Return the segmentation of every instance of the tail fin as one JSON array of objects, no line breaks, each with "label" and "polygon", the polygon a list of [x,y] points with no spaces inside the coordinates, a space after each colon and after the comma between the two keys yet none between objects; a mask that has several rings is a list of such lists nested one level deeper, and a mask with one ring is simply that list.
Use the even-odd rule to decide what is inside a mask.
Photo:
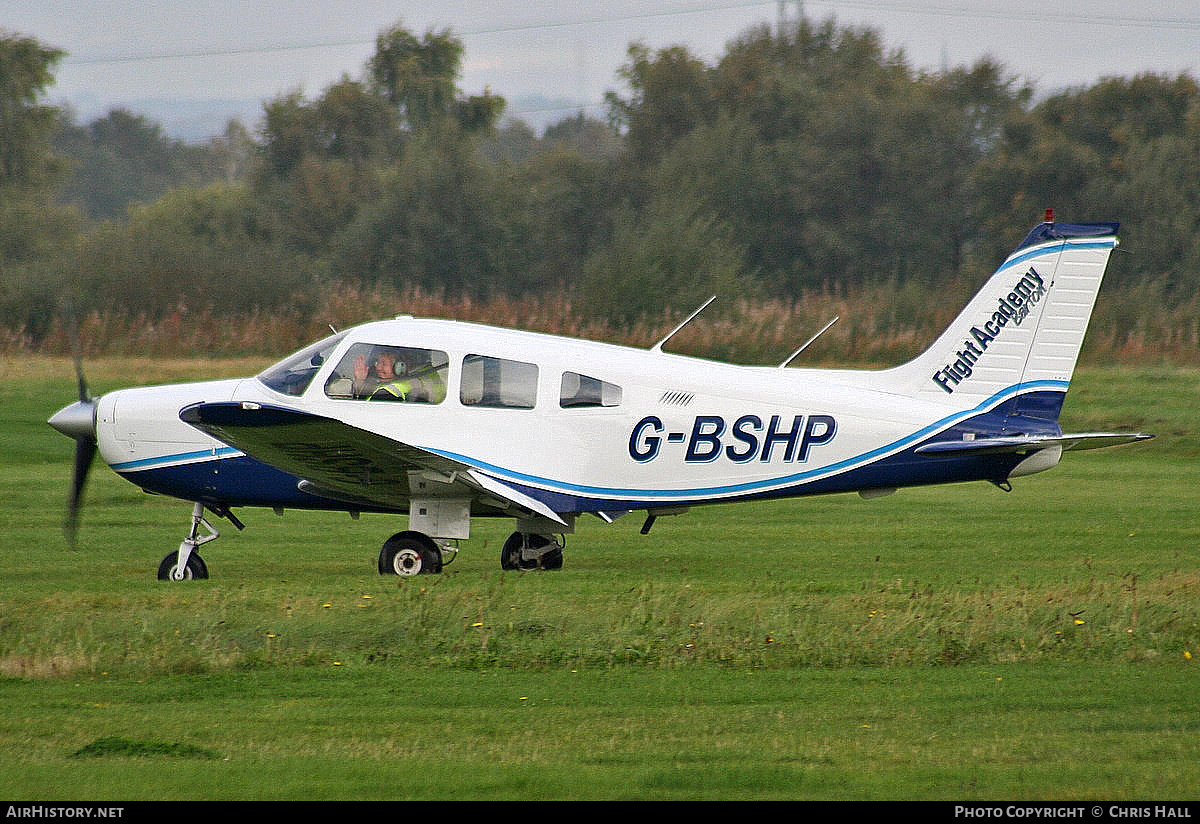
[{"label": "tail fin", "polygon": [[1023,412],[1056,420],[1079,354],[1109,257],[1118,244],[1116,223],[1073,224],[1046,222],[1035,227],[929,349],[907,364],[878,373],[888,391],[951,404],[960,409],[974,409],[991,400],[1012,399],[1031,406]]}]

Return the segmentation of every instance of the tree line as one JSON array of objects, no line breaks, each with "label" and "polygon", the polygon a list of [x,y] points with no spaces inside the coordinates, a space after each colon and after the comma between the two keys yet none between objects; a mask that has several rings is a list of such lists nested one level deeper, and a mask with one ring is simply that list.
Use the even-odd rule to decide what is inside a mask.
[{"label": "tree line", "polygon": [[0,347],[38,349],[52,337],[67,298],[77,313],[158,323],[183,311],[210,318],[291,319],[298,331],[361,320],[345,295],[381,294],[396,302],[428,294],[472,306],[552,303],[579,325],[598,323],[624,328],[692,308],[714,293],[731,312],[764,305],[797,307],[821,294],[834,301],[866,296],[877,326],[941,321],[949,302],[984,278],[1049,207],[1065,221],[1120,220],[1124,248],[1110,268],[1109,335],[1169,323],[1168,336],[1193,348],[1200,333],[1200,162],[1200,87],[1191,75],[1118,77],[1044,95],[991,59],[937,71],[917,71],[874,30],[803,19],[782,28],[756,27],[739,34],[716,61],[704,61],[683,45],[656,49],[632,43],[603,120],[573,115],[540,134],[504,116],[505,99],[489,91],[467,95],[458,86],[464,46],[450,30],[413,33],[400,23],[379,33],[372,58],[313,98],[291,92],[267,101],[254,129],[232,122],[224,135],[200,145],[183,145],[147,119],[119,109],[85,126],[42,100],[63,54],[26,35],[0,35]]}]

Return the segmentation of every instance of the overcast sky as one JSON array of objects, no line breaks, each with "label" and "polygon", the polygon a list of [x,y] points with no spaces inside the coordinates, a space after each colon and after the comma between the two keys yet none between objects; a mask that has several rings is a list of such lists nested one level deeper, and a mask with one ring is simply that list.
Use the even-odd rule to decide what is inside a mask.
[{"label": "overcast sky", "polygon": [[[0,7],[0,29],[31,36],[67,52],[48,97],[52,103],[70,103],[84,122],[118,105],[151,115],[176,133],[219,126],[185,122],[198,103],[255,124],[263,101],[296,89],[313,98],[344,74],[359,77],[379,31],[397,22],[416,32],[448,28],[463,40],[465,51],[461,89],[470,94],[489,88],[509,100],[509,112],[532,122],[557,121],[584,104],[600,116],[604,91],[619,87],[615,73],[633,40],[655,47],[682,44],[707,61],[720,56],[728,42],[754,24],[776,22],[781,5],[775,0],[627,0],[538,2],[441,0],[260,0],[253,2],[182,0],[6,0]],[[915,69],[964,65],[989,55],[1043,92],[1092,83],[1109,75],[1130,76],[1144,71],[1200,74],[1200,4],[1165,0],[1058,0],[1051,2],[976,0],[882,0],[850,2],[785,2],[786,13],[794,19],[800,6],[809,18],[874,27],[890,49],[902,49]]]}]

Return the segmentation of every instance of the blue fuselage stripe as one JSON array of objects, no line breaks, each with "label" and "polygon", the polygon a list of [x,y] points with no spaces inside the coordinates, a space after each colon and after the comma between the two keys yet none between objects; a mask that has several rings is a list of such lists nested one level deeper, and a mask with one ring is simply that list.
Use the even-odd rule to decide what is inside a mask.
[{"label": "blue fuselage stripe", "polygon": [[1035,391],[1067,392],[1067,381],[1043,380],[1020,384],[995,394],[975,407],[943,418],[901,439],[839,462],[804,472],[748,483],[670,490],[604,487],[569,483],[513,471],[452,452],[425,447],[429,451],[469,465],[500,478],[527,486],[532,491],[541,490],[600,498],[617,499],[637,498],[649,500],[674,499],[694,499],[708,497],[729,497],[774,491],[780,488],[802,484],[815,478],[836,474],[871,462],[881,457],[916,445],[935,433],[983,413],[1016,396]]},{"label": "blue fuselage stripe", "polygon": [[124,462],[111,465],[112,470],[119,472],[131,472],[135,471],[212,459],[222,459],[241,454],[238,450],[231,447],[221,447],[213,449],[208,449],[167,455]]},{"label": "blue fuselage stripe", "polygon": [[[1005,402],[1030,393],[1066,394],[1067,381],[1044,380],[1017,384],[990,397],[973,408],[949,415],[897,440],[836,463],[793,474],[751,482],[679,489],[609,487],[566,482],[513,470],[450,451],[423,446],[428,451],[472,467],[516,486],[554,508],[568,504],[562,511],[586,511],[641,501],[648,503],[779,495],[809,483],[872,465],[886,455],[903,452],[956,425],[994,410]],[[210,497],[238,505],[282,505],[327,508],[331,503],[297,490],[300,479],[243,455],[229,446],[128,461],[111,466],[131,481],[153,491],[187,498]],[[212,478],[217,463],[230,468],[217,479]],[[896,468],[879,466],[881,475],[892,475]],[[858,478],[869,486],[872,479]]]}]

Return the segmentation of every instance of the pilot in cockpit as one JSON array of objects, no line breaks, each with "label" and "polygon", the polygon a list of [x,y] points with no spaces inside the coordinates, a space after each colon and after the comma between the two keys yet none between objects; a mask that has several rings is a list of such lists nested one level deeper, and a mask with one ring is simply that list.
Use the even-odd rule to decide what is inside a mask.
[{"label": "pilot in cockpit", "polygon": [[396,350],[388,347],[376,347],[369,356],[362,354],[355,356],[354,367],[353,396],[357,398],[371,398],[380,387],[397,379],[396,368],[398,357]]},{"label": "pilot in cockpit", "polygon": [[446,397],[446,386],[443,372],[445,364],[433,364],[427,350],[386,347],[376,347],[369,361],[364,355],[356,358],[354,368],[354,397],[412,402],[439,403]]}]

